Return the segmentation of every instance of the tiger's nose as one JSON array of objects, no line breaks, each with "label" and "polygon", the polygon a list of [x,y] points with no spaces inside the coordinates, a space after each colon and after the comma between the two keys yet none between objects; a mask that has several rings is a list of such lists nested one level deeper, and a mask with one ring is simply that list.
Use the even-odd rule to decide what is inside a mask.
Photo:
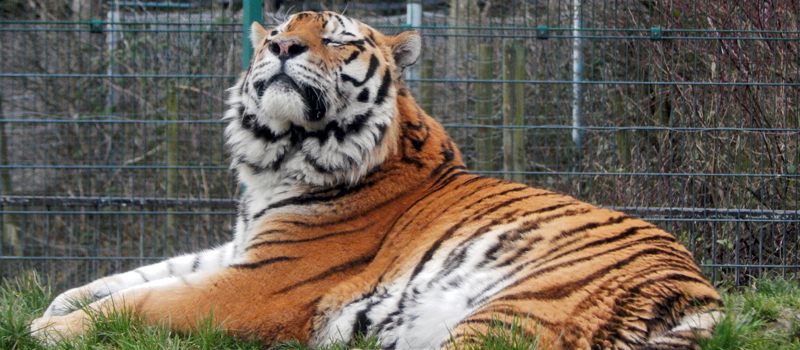
[{"label": "tiger's nose", "polygon": [[305,52],[310,48],[299,40],[295,39],[277,39],[269,44],[268,48],[270,52],[277,56],[280,60],[285,60],[293,58]]}]

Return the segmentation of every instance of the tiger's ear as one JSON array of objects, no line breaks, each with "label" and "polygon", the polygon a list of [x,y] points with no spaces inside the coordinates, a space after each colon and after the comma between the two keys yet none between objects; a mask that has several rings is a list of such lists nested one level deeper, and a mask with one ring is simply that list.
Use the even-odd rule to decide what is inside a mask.
[{"label": "tiger's ear", "polygon": [[258,48],[264,38],[268,35],[268,31],[258,22],[253,22],[250,29],[250,37],[253,48]]},{"label": "tiger's ear", "polygon": [[422,41],[419,32],[415,31],[407,31],[402,33],[401,33],[392,38],[392,53],[397,67],[402,70],[402,69],[414,64],[418,59],[420,55]]}]

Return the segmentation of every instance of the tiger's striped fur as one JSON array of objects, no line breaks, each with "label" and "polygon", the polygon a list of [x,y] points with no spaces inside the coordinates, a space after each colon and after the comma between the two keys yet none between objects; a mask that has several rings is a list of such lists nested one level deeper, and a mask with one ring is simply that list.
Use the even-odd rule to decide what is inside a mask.
[{"label": "tiger's striped fur", "polygon": [[473,342],[493,324],[539,338],[543,349],[691,349],[697,336],[709,334],[720,315],[720,297],[707,281],[689,253],[673,236],[644,221],[585,203],[561,194],[473,174],[465,168],[459,152],[440,124],[420,109],[402,83],[401,70],[416,61],[421,47],[420,36],[412,31],[388,37],[359,22],[331,12],[303,12],[269,31],[254,23],[252,39],[257,52],[250,67],[231,90],[226,130],[233,166],[246,190],[241,199],[232,243],[108,277],[59,295],[32,328],[35,335],[46,340],[83,333],[88,318],[85,310],[76,310],[70,300],[87,297],[95,301],[87,307],[104,312],[111,308],[128,308],[154,322],[185,331],[209,315],[232,334],[263,339],[266,343],[296,339],[316,345],[374,335],[388,349],[452,347]]}]

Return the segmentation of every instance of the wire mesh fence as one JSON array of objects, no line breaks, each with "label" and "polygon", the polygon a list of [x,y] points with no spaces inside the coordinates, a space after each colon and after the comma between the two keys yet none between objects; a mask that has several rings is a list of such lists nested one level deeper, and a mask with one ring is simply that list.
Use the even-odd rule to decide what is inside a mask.
[{"label": "wire mesh fence", "polygon": [[[570,194],[577,198],[650,220],[679,237],[716,281],[742,284],[765,273],[796,274],[800,269],[798,165],[800,161],[800,4],[790,0],[758,3],[747,1],[547,1],[525,0],[504,1],[422,1],[421,23],[409,23],[407,2],[299,1],[266,2],[265,23],[274,25],[289,11],[329,9],[345,13],[390,34],[414,28],[423,34],[424,55],[406,78],[420,105],[448,128],[472,170]],[[0,5],[0,93],[2,100],[0,171],[3,240],[0,249],[0,276],[11,276],[26,268],[35,268],[67,287],[168,256],[216,245],[229,239],[238,188],[227,166],[221,120],[226,92],[242,68],[242,9],[237,1],[111,2],[87,1],[91,13],[43,4],[35,17],[21,15],[12,5]]]}]

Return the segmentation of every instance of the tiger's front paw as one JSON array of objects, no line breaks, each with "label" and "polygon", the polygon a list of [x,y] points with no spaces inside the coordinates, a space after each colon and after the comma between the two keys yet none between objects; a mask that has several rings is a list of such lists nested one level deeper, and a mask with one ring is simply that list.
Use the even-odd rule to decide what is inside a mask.
[{"label": "tiger's front paw", "polygon": [[83,306],[95,300],[96,298],[90,294],[86,287],[81,288],[75,288],[67,291],[57,296],[51,303],[45,311],[42,318],[46,318],[56,316],[63,316],[71,313]]},{"label": "tiger's front paw", "polygon": [[91,323],[90,317],[82,309],[63,316],[42,317],[33,321],[31,325],[31,335],[42,342],[51,345],[55,343],[67,340],[72,339],[85,333]]}]

